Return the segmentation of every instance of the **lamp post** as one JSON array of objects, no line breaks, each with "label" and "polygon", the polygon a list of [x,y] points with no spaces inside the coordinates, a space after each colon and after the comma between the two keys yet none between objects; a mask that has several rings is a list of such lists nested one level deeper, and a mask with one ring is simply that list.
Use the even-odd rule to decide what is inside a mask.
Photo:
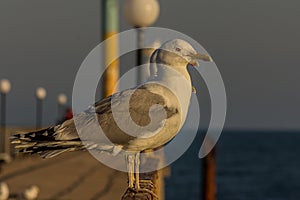
[{"label": "lamp post", "polygon": [[[160,8],[157,0],[124,0],[123,12],[125,17],[129,24],[130,24],[134,27],[137,28],[137,48],[138,46],[137,54],[136,65],[139,66],[143,64],[143,58],[144,36],[144,29],[142,28],[149,26],[155,22],[159,15]],[[147,77],[147,76],[144,70],[140,67],[138,67],[138,69],[137,84],[141,84]]]},{"label": "lamp post", "polygon": [[41,128],[42,124],[43,110],[43,101],[46,97],[47,93],[45,89],[42,87],[38,87],[36,90],[36,98],[37,102],[36,106],[37,104],[36,111],[36,129],[37,129]]},{"label": "lamp post", "polygon": [[[114,93],[116,89],[119,76],[119,59],[113,59],[118,57],[119,43],[118,37],[115,35],[118,33],[119,23],[119,0],[102,0],[101,12],[102,14],[102,39],[106,41],[104,48],[104,57],[106,69],[104,75],[104,89],[103,93],[104,97],[108,96]],[[109,38],[109,40],[105,40]]]},{"label": "lamp post", "polygon": [[6,141],[6,97],[8,93],[9,93],[11,89],[11,85],[10,81],[6,79],[2,79],[0,82],[1,103],[1,123],[0,142],[0,162],[3,161],[7,161],[10,157],[8,153],[8,147],[6,143],[7,139]]},{"label": "lamp post", "polygon": [[57,118],[59,122],[60,118],[60,117],[62,113],[64,107],[67,103],[67,96],[63,93],[62,93],[58,95],[57,100],[58,109],[57,107],[58,111],[57,109]]}]

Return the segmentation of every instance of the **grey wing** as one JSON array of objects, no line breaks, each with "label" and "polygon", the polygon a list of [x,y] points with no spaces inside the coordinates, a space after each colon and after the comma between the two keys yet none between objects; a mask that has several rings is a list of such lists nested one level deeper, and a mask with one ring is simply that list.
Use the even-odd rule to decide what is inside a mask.
[{"label": "grey wing", "polygon": [[[78,137],[77,129],[81,135],[81,139],[97,141],[99,143],[107,143],[107,138],[112,142],[116,144],[124,145],[134,138],[138,136],[150,134],[160,129],[163,125],[164,120],[178,113],[178,109],[174,107],[167,105],[165,98],[148,90],[149,86],[148,85],[139,88],[131,89],[116,93],[95,103],[95,105],[84,112],[74,116],[74,119],[64,122],[57,130],[56,134],[56,138],[60,140],[73,139],[79,138]],[[136,127],[129,127],[130,122],[136,124]],[[105,133],[103,135],[99,134],[99,130]],[[151,124],[151,120],[153,121],[152,126],[146,126]],[[141,127],[143,129],[138,129],[137,127]],[[163,87],[159,85],[155,87]],[[74,120],[76,121],[76,128],[75,125]],[[160,114],[165,112],[165,115]],[[152,115],[152,119],[150,114],[150,112]],[[99,129],[99,123],[101,128]],[[105,136],[108,138],[102,137]]]},{"label": "grey wing", "polygon": [[[163,96],[153,93],[148,88],[152,86],[146,85],[139,88],[126,90],[115,94],[96,103],[95,106],[99,122],[106,136],[114,143],[124,145],[136,137],[146,136],[155,132],[162,128],[164,120],[178,113],[178,109],[174,107],[167,105],[166,100]],[[161,87],[163,86],[157,85],[154,87]],[[135,124],[134,127],[130,125]],[[162,115],[163,112],[166,115]]]}]

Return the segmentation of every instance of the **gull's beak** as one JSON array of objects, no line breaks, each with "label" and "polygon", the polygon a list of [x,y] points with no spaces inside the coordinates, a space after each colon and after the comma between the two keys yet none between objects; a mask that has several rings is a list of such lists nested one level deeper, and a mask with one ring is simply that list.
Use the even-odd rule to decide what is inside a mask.
[{"label": "gull's beak", "polygon": [[192,54],[191,57],[192,59],[189,63],[190,65],[195,66],[199,66],[199,64],[197,60],[208,61],[206,62],[211,62],[213,61],[211,57],[210,56],[206,54],[196,53],[197,54]]},{"label": "gull's beak", "polygon": [[212,58],[208,55],[207,54],[195,53],[197,54],[193,54],[191,57],[194,59],[202,60],[203,61],[212,62]]}]

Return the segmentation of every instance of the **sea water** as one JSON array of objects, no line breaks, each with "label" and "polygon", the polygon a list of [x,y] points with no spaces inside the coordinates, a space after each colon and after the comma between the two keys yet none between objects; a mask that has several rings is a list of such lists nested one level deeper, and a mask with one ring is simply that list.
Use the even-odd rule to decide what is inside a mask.
[{"label": "sea water", "polygon": [[[300,200],[300,132],[278,131],[224,131],[219,140],[217,146],[217,200],[264,200],[268,199],[273,200]],[[186,153],[179,159],[171,165],[171,176],[167,178],[165,183],[167,200],[195,200],[202,199],[202,175],[202,160],[198,159],[198,153],[201,143],[201,138],[200,133]]]}]

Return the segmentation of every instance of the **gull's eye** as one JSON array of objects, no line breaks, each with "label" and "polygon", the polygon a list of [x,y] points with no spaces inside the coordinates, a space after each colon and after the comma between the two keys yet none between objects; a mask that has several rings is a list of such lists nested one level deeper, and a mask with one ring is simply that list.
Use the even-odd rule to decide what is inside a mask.
[{"label": "gull's eye", "polygon": [[177,47],[177,48],[174,49],[179,52],[181,51],[181,49]]}]

